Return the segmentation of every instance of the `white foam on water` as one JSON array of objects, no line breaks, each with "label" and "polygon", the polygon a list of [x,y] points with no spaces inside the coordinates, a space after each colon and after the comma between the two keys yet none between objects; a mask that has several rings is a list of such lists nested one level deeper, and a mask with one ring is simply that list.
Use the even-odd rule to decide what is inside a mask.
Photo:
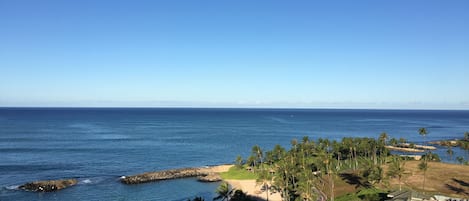
[{"label": "white foam on water", "polygon": [[79,184],[90,184],[93,182],[89,179],[87,179],[80,181]]},{"label": "white foam on water", "polygon": [[5,187],[7,190],[17,190],[19,187],[19,185],[13,185]]}]

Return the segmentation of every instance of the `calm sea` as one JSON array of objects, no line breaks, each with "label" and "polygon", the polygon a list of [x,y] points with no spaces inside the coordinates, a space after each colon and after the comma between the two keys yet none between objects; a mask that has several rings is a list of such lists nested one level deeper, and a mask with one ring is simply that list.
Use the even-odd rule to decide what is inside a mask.
[{"label": "calm sea", "polygon": [[[382,132],[386,132],[392,137],[403,137],[413,142],[422,142],[422,138],[418,135],[418,128],[425,127],[430,131],[426,140],[461,138],[464,132],[469,130],[469,111],[354,110],[304,109],[232,109],[142,108],[136,109],[114,108],[0,108],[0,200],[156,200],[160,201],[183,200],[196,196],[203,196],[210,201],[217,184],[198,183],[195,179],[182,179],[135,185],[123,185],[117,181],[120,176],[164,169],[232,163],[237,155],[247,156],[253,145],[257,144],[266,149],[271,149],[276,143],[288,147],[293,138],[301,139],[304,135],[313,139],[321,138],[340,139],[345,136],[366,137],[376,137]],[[80,181],[78,185],[61,191],[50,193],[35,193],[16,190],[17,186],[23,183],[36,180],[57,179],[61,178],[76,178]],[[464,155],[463,151],[456,149],[456,155]],[[440,150],[440,156],[445,156],[445,150]]]}]

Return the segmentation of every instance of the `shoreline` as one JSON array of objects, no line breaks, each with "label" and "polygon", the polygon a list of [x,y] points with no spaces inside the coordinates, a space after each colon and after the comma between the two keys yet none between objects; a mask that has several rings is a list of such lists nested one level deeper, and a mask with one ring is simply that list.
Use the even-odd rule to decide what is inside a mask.
[{"label": "shoreline", "polygon": [[[264,201],[267,200],[267,197],[266,192],[261,190],[262,186],[255,181],[257,180],[251,180],[231,179],[223,179],[220,181],[228,183],[232,188],[242,190],[246,195],[254,197],[256,199]],[[220,174],[218,173],[228,172],[230,168],[234,166],[233,164],[225,164],[221,165],[217,165],[205,167],[201,170],[203,171],[207,171],[208,174],[213,173]],[[282,200],[279,192],[274,192],[276,193],[269,192],[268,199],[269,201],[280,201]]]},{"label": "shoreline", "polygon": [[[123,176],[121,182],[128,184],[137,184],[151,182],[156,182],[161,180],[184,178],[179,176],[180,172],[195,171],[187,174],[186,178],[191,177],[199,177],[199,182],[207,182],[200,179],[199,175],[215,175],[219,176],[219,174],[224,172],[228,172],[230,168],[234,166],[233,164],[223,164],[221,165],[217,165],[200,167],[196,168],[187,168],[173,169],[156,172],[149,172],[135,175],[127,176]],[[263,201],[267,200],[274,201],[281,201],[281,197],[279,192],[267,192],[262,190],[262,186],[254,180],[228,179],[224,179],[220,177],[219,181],[228,183],[231,188],[241,190],[247,195],[252,197],[257,200]],[[170,172],[174,174],[173,177],[167,177],[167,174],[164,179],[152,178],[148,177],[157,177],[161,175],[153,176],[156,174],[167,173]],[[131,178],[134,177],[139,177],[136,179],[143,179],[138,182],[125,182],[125,179]]]},{"label": "shoreline", "polygon": [[[231,188],[237,189],[243,191],[246,195],[250,196],[256,200],[263,201],[267,200],[274,201],[281,201],[281,196],[279,192],[267,192],[262,190],[262,185],[253,179],[224,179],[220,177],[219,181],[228,183]],[[451,176],[453,180],[448,180],[451,185],[457,185],[457,179],[463,179],[467,173],[462,165],[449,164],[440,162],[432,162],[432,168],[429,172],[429,174],[439,174],[443,171],[447,172],[448,168],[453,169],[459,169]],[[221,165],[206,166],[195,168],[186,168],[165,170],[159,172],[168,172],[182,170],[193,169],[197,170],[201,173],[206,175],[213,174],[219,174],[224,172],[228,172],[230,168],[234,166],[233,164],[223,164]],[[412,174],[407,176],[403,182],[404,185],[419,186],[422,174],[414,172],[419,170],[417,170],[418,161],[408,161],[408,167],[412,166]],[[40,192],[44,191],[49,192],[58,190],[73,186],[78,183],[75,179],[70,185],[64,185],[59,188],[47,186],[47,189],[42,186],[35,187],[34,189],[24,189],[17,186],[16,189]],[[54,180],[30,182],[23,185],[39,183],[41,185],[53,184],[64,181],[64,179],[60,180]],[[427,191],[438,191],[445,188],[429,182]],[[445,195],[457,196],[459,194],[443,193]],[[152,180],[146,182],[156,182],[159,180]],[[170,179],[177,179],[182,177],[167,178]],[[189,176],[193,178],[197,176]],[[199,180],[202,184],[204,182]],[[462,189],[467,188],[463,186]],[[150,172],[151,174],[156,172]]]},{"label": "shoreline", "polygon": [[120,178],[120,182],[128,185],[145,183],[152,182],[182,178],[186,178],[197,177],[200,182],[214,182],[222,180],[219,173],[226,172],[234,165],[224,164],[223,165],[207,166],[201,167],[197,167],[181,168],[164,170],[151,172],[146,172],[138,174],[121,176]]},{"label": "shoreline", "polygon": [[[267,196],[267,192],[261,190],[262,186],[255,181],[257,180],[244,180],[234,179],[230,179],[228,180],[223,180],[223,181],[228,183],[232,188],[242,190],[247,195],[252,197],[255,199],[263,201],[267,200],[272,201],[282,201],[281,196],[279,192],[271,192],[269,191]],[[268,195],[268,200],[267,198]]]},{"label": "shoreline", "polygon": [[[230,179],[222,179],[222,182],[224,182],[228,183],[231,187],[235,189],[242,190],[246,195],[251,196],[256,199],[264,201],[267,200],[267,197],[266,192],[261,190],[262,186],[255,181],[257,180],[252,180]],[[223,165],[217,165],[208,167],[206,170],[210,171],[214,173],[219,173],[228,172],[230,168],[234,166],[233,164],[225,164]],[[269,192],[268,199],[269,201],[280,201],[282,200],[279,192]]]}]

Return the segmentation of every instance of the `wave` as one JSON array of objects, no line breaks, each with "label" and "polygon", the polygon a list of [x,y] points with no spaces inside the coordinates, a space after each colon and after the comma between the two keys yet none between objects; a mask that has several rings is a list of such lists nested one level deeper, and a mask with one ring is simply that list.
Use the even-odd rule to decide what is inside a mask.
[{"label": "wave", "polygon": [[12,185],[10,186],[6,186],[5,189],[8,190],[18,190],[19,186],[20,185]]},{"label": "wave", "polygon": [[92,184],[93,183],[91,179],[86,179],[79,181],[78,184]]}]

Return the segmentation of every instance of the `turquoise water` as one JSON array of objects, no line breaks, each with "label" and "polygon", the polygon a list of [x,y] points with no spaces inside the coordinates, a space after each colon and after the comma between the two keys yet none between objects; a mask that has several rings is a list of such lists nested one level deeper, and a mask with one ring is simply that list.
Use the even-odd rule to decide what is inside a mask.
[{"label": "turquoise water", "polygon": [[[217,184],[198,183],[195,179],[182,179],[128,186],[118,183],[119,176],[166,169],[232,163],[238,154],[247,156],[253,145],[257,144],[266,149],[270,149],[277,143],[289,148],[290,139],[308,136],[312,139],[322,138],[339,139],[346,136],[365,137],[376,137],[383,131],[396,138],[403,137],[413,142],[421,143],[422,139],[418,134],[418,128],[425,127],[430,131],[426,140],[461,138],[464,132],[469,130],[469,111],[423,111],[401,110],[347,110],[265,109],[236,109],[142,108],[136,109],[111,108],[0,108],[0,200],[180,200],[196,196],[203,196],[210,201]],[[14,188],[23,183],[36,180],[71,178],[76,178],[81,182],[76,186],[54,193],[36,193],[19,191]],[[437,152],[447,161],[449,160],[443,149]],[[464,155],[464,151],[455,148],[456,156]]]}]

